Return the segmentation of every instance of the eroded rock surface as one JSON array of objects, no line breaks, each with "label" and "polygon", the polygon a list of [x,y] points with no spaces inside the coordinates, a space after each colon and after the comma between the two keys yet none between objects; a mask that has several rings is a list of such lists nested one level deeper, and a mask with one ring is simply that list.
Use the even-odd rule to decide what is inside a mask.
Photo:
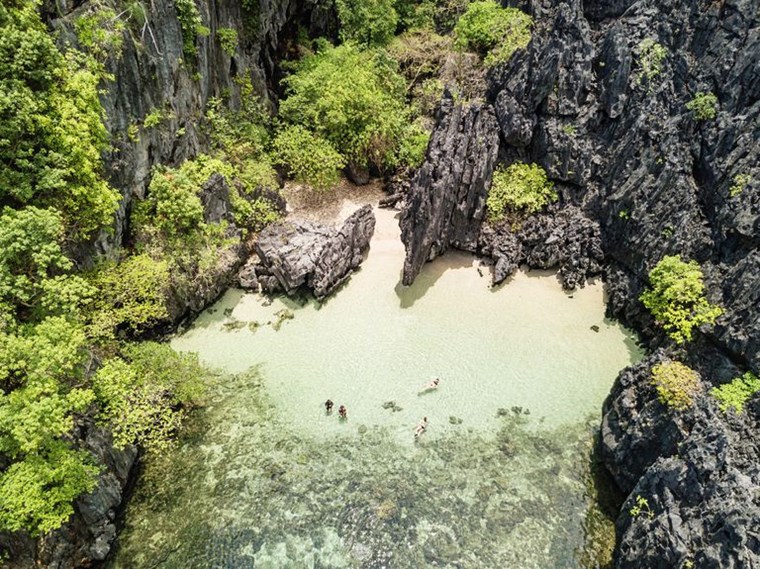
[{"label": "eroded rock surface", "polygon": [[268,293],[283,291],[291,295],[306,285],[317,299],[323,299],[343,283],[362,262],[375,228],[375,218],[371,205],[365,205],[346,219],[340,229],[317,223],[305,221],[285,221],[271,225],[261,233],[255,245],[256,256],[247,262],[239,274],[239,283],[242,287],[255,290],[259,288]]}]

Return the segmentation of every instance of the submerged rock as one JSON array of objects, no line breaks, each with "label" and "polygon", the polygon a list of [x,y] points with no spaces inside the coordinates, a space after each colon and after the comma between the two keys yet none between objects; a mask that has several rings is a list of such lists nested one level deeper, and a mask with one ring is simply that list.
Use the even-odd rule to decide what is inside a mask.
[{"label": "submerged rock", "polygon": [[286,221],[274,224],[262,231],[255,245],[256,257],[248,261],[239,275],[239,284],[245,288],[259,288],[268,293],[283,291],[291,295],[304,286],[310,288],[316,298],[322,299],[331,294],[362,262],[375,228],[375,218],[371,205],[365,205],[347,218],[340,229],[316,223],[303,221]]}]

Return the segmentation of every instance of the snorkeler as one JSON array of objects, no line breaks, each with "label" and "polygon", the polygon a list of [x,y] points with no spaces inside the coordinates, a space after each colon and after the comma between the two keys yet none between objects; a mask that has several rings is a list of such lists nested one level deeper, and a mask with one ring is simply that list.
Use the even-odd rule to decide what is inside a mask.
[{"label": "snorkeler", "polygon": [[345,406],[341,405],[338,411],[339,417],[342,421],[347,419],[347,410]]},{"label": "snorkeler", "polygon": [[419,423],[415,429],[415,439],[416,439],[427,430],[428,421],[427,417],[424,417],[422,421]]},{"label": "snorkeler", "polygon": [[421,391],[422,392],[424,392],[434,390],[438,388],[440,380],[436,377],[425,385]]},{"label": "snorkeler", "polygon": [[334,404],[332,400],[328,399],[324,404],[326,411],[327,415],[331,414]]}]

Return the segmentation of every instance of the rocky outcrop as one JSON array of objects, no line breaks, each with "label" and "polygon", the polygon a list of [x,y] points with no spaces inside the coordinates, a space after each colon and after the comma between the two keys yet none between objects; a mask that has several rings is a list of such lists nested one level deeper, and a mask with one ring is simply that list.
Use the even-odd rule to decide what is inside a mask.
[{"label": "rocky outcrop", "polygon": [[287,221],[270,225],[260,235],[255,245],[256,256],[247,262],[239,274],[239,283],[242,287],[272,293],[282,291],[288,294],[293,294],[303,287],[308,287],[319,300],[330,295],[362,263],[375,227],[375,218],[371,205],[365,205],[347,218],[340,229],[306,221]]},{"label": "rocky outcrop", "polygon": [[94,491],[74,501],[74,513],[63,527],[36,540],[24,534],[7,535],[0,533],[0,546],[11,554],[3,567],[10,569],[26,569],[33,566],[49,569],[72,569],[90,566],[105,559],[111,549],[111,545],[116,535],[116,517],[137,453],[135,448],[116,449],[110,434],[92,424],[82,425],[76,434],[85,449],[89,451],[103,468]]},{"label": "rocky outcrop", "polygon": [[[665,255],[679,254],[698,261],[705,271],[708,297],[726,310],[715,326],[700,329],[694,341],[676,355],[701,371],[706,389],[750,369],[760,374],[760,146],[756,143],[760,125],[760,34],[760,14],[753,0],[697,3],[680,0],[577,0],[555,3],[536,0],[521,3],[535,18],[532,43],[507,63],[490,71],[487,99],[495,112],[501,144],[498,160],[536,162],[545,168],[560,194],[559,208],[534,218],[513,234],[504,227],[484,227],[479,239],[480,251],[493,259],[495,281],[505,278],[521,263],[563,267],[565,284],[582,283],[582,275],[599,269],[602,251],[609,292],[609,313],[641,331],[651,346],[670,344],[638,299],[646,285],[648,272]],[[653,360],[621,374],[605,406],[602,445],[605,462],[628,497],[618,521],[619,548],[615,566],[628,568],[675,567],[753,567],[760,564],[758,501],[757,442],[760,438],[755,408],[740,419],[717,412],[709,396],[701,397],[693,411],[675,415],[656,400],[648,378]],[[435,248],[446,231],[431,224],[428,204],[418,198],[409,204],[405,236],[412,268],[437,253]],[[713,92],[717,98],[716,118],[699,121],[686,106],[698,92]],[[630,518],[629,509],[638,494],[649,500],[654,514]],[[664,58],[652,67],[641,55],[647,40],[661,46]],[[429,203],[453,201],[460,186],[453,184],[439,188],[449,196],[425,196]],[[429,154],[423,169],[445,172],[455,167]],[[447,124],[441,120],[433,136],[434,148],[445,148]],[[561,212],[575,210],[572,221],[560,222]]]},{"label": "rocky outcrop", "polygon": [[477,103],[468,106],[455,103],[450,94],[446,94],[441,104],[437,125],[430,139],[425,161],[414,177],[400,222],[403,240],[407,251],[403,272],[403,285],[411,284],[425,262],[431,260],[451,247],[475,252],[481,224],[486,214],[486,198],[499,147],[496,119],[490,105]]},{"label": "rocky outcrop", "polygon": [[[697,397],[693,408],[682,411],[672,410],[659,402],[650,381],[651,367],[666,356],[661,350],[643,362],[622,373],[605,405],[600,445],[605,461],[618,484],[628,495],[616,523],[621,540],[615,566],[626,569],[688,567],[716,569],[754,567],[760,558],[760,468],[757,462],[760,443],[757,438],[760,403],[760,395],[751,401],[743,415],[720,412],[713,397],[704,394]],[[646,506],[632,511],[639,499],[646,500]]]},{"label": "rocky outcrop", "polygon": [[493,260],[493,284],[499,284],[516,271],[520,265],[524,264],[531,268],[540,269],[559,268],[559,277],[563,287],[570,290],[585,284],[587,278],[602,273],[603,256],[599,227],[597,223],[587,218],[578,207],[570,206],[557,211],[531,216],[514,229],[507,222],[496,226],[483,226],[478,243],[478,253]]}]

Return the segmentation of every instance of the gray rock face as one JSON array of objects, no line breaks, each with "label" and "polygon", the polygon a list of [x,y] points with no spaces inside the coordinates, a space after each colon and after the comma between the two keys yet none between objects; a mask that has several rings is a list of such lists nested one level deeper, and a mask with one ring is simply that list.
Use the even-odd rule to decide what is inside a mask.
[{"label": "gray rock face", "polygon": [[[760,542],[757,537],[760,530],[760,466],[757,461],[760,446],[757,439],[760,397],[755,397],[743,415],[725,414],[717,409],[716,403],[710,396],[698,395],[694,408],[681,412],[668,409],[657,400],[654,388],[649,381],[651,366],[662,359],[663,353],[658,351],[646,361],[622,373],[605,405],[601,445],[605,460],[620,487],[629,494],[616,523],[621,542],[615,566],[627,569],[685,567],[691,562],[693,567],[716,569],[754,567],[760,556]],[[630,513],[639,497],[646,499],[649,508],[635,516]]]},{"label": "gray rock face", "polygon": [[239,284],[245,288],[259,288],[269,293],[281,291],[292,294],[305,285],[320,300],[331,294],[362,262],[375,228],[375,218],[371,205],[365,205],[350,216],[338,230],[324,225],[310,222],[295,222],[287,221],[271,225],[262,232],[255,245],[256,257],[247,263],[239,274]]},{"label": "gray rock face", "polygon": [[496,120],[490,105],[476,104],[466,107],[454,103],[450,95],[445,95],[439,111],[438,123],[431,137],[424,163],[415,175],[400,222],[403,240],[407,251],[403,273],[403,284],[411,284],[425,262],[431,260],[451,247],[475,252],[481,223],[486,213],[485,201],[497,155],[499,144]]}]

